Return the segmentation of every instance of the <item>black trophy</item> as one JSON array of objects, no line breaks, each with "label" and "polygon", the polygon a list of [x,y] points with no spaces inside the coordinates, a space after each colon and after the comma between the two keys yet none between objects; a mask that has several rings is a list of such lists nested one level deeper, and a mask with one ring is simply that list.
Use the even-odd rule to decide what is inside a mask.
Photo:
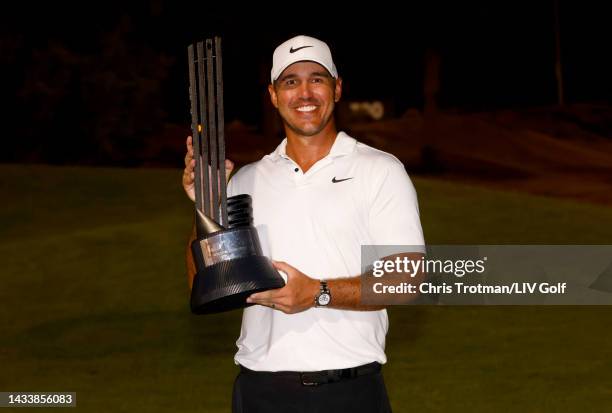
[{"label": "black trophy", "polygon": [[215,37],[188,47],[190,94],[194,156],[196,160],[195,175],[195,210],[196,238],[190,246],[197,269],[191,292],[191,311],[196,314],[217,313],[247,306],[246,299],[251,293],[285,286],[284,280],[273,267],[269,259],[263,255],[256,229],[253,225],[251,198],[247,193],[227,198],[226,189],[222,67],[221,38]]}]

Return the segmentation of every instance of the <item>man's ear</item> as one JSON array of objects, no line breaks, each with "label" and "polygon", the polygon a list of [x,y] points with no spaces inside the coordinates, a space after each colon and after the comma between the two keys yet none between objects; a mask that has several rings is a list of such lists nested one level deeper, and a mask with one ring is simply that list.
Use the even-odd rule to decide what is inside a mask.
[{"label": "man's ear", "polygon": [[340,77],[338,77],[335,82],[334,99],[335,103],[339,102],[340,99],[342,94],[342,78]]},{"label": "man's ear", "polygon": [[278,104],[277,95],[275,90],[273,84],[269,84],[268,89],[270,96],[271,101],[274,107],[278,109]]}]

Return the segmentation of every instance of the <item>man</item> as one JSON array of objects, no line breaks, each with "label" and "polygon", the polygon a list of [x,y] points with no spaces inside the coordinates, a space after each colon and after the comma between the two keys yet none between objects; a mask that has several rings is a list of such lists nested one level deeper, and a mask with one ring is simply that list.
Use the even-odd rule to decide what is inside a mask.
[{"label": "man", "polygon": [[[242,367],[234,385],[233,412],[390,412],[390,407],[380,368],[386,361],[384,350],[388,321],[385,307],[362,305],[360,288],[361,245],[423,245],[423,237],[419,219],[416,193],[403,165],[393,156],[360,143],[345,133],[336,131],[333,111],[342,94],[342,84],[328,47],[324,42],[307,36],[297,36],[280,45],[274,52],[269,95],[283,121],[286,137],[274,152],[240,169],[228,184],[228,196],[247,193],[253,197],[254,224],[258,230],[264,253],[273,259],[274,267],[286,274],[286,284],[283,288],[253,294],[247,301],[256,304],[245,309],[235,362]],[[182,185],[193,200],[193,151],[189,140]],[[196,271],[188,246],[188,264],[190,281]],[[230,162],[225,162],[229,173],[233,167]]]}]

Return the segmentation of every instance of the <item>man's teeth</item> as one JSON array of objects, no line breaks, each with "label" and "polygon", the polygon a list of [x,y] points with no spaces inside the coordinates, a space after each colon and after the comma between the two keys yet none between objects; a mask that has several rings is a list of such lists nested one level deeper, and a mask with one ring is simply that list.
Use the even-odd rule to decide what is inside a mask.
[{"label": "man's teeth", "polygon": [[302,106],[297,108],[298,111],[303,112],[310,112],[315,110],[317,106],[311,105],[307,106]]}]

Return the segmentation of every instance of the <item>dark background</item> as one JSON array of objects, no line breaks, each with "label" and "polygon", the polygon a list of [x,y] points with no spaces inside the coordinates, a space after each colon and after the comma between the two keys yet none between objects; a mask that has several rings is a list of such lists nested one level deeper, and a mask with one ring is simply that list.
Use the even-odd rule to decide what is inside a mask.
[{"label": "dark background", "polygon": [[[4,110],[1,162],[26,162],[133,165],[154,164],[179,166],[184,136],[190,132],[186,47],[189,43],[215,35],[223,37],[226,123],[239,120],[263,134],[262,119],[270,107],[265,104],[272,52],[277,45],[295,34],[309,34],[329,42],[338,68],[345,81],[344,101],[381,99],[393,107],[393,116],[400,116],[410,108],[423,109],[423,83],[426,52],[434,50],[440,57],[440,88],[437,101],[442,110],[482,111],[556,104],[554,2],[417,2],[388,7],[378,2],[374,5],[331,6],[325,3],[303,4],[291,6],[262,3],[254,7],[232,2],[174,2],[159,0],[126,2],[114,1],[64,2],[22,2],[5,7],[1,16],[0,57],[4,74],[1,97]],[[562,60],[566,102],[610,103],[611,98],[609,48],[610,33],[609,16],[603,2],[560,2],[559,7]],[[147,149],[166,144],[167,151]]]}]

